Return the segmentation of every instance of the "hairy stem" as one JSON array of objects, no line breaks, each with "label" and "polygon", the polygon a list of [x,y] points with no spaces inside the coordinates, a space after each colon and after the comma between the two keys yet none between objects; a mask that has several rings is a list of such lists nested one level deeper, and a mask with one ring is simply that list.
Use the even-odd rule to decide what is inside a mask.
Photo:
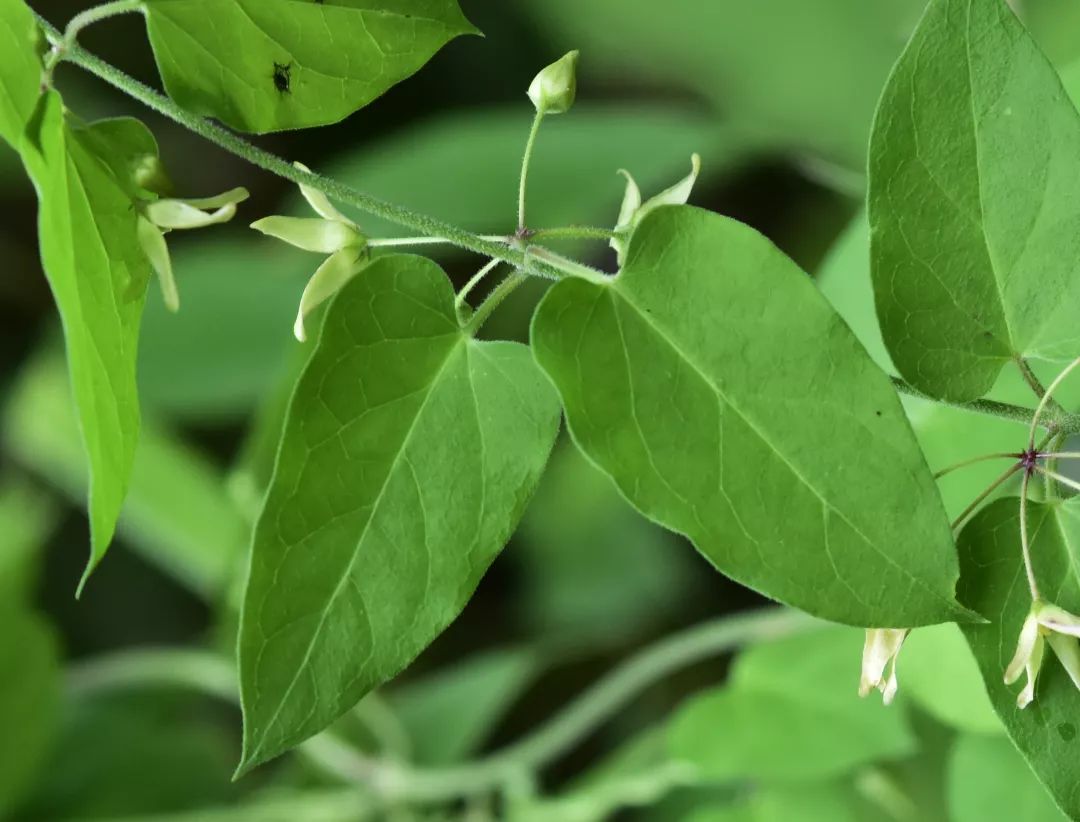
[{"label": "hairy stem", "polygon": [[1080,491],[1080,483],[1057,472],[1051,469],[1036,465],[1035,469],[1047,477],[1063,485],[1076,491]]},{"label": "hairy stem", "polygon": [[[655,643],[614,669],[534,732],[503,749],[471,763],[440,769],[423,769],[393,761],[368,757],[326,733],[303,744],[304,754],[335,775],[368,786],[382,801],[441,802],[498,791],[554,761],[622,710],[638,694],[682,668],[749,644],[803,632],[822,623],[804,614],[787,608],[772,608],[724,617],[681,631]],[[68,674],[68,692],[82,698],[126,688],[184,686],[235,702],[237,691],[234,668],[228,660],[209,652],[161,649],[120,652],[75,665]]]},{"label": "hairy stem", "polygon": [[[929,395],[897,377],[891,377],[893,386],[899,391],[908,395],[968,411],[996,416],[1030,425],[1035,418],[1035,411],[1026,407],[990,400],[983,399],[970,402],[956,402],[945,400]],[[1049,410],[1037,423],[1046,429],[1069,430],[1078,424],[1072,416],[1064,416]]]},{"label": "hairy stem", "polygon": [[519,271],[514,271],[494,289],[477,309],[465,328],[466,334],[475,335],[498,306],[515,290],[528,279],[526,275]]},{"label": "hairy stem", "polygon": [[[63,58],[96,76],[146,106],[245,161],[291,182],[312,187],[334,200],[394,223],[425,237],[441,238],[452,244],[484,256],[500,259],[528,274],[553,279],[560,279],[569,273],[566,267],[541,260],[510,244],[491,240],[440,220],[376,198],[353,187],[318,174],[297,168],[291,163],[258,147],[218,124],[188,112],[168,98],[97,57],[76,43],[68,48]],[[51,42],[57,45],[63,38],[59,31],[40,15],[34,14]]]},{"label": "hairy stem", "polygon": [[456,298],[455,305],[460,310],[465,304],[468,296],[475,287],[502,262],[493,259],[476,272],[462,288]]},{"label": "hairy stem", "polygon": [[141,11],[143,0],[115,0],[85,10],[71,18],[58,42],[54,42],[52,51],[46,57],[44,63],[45,75],[48,82],[56,65],[65,58],[66,54],[75,43],[80,32],[88,26],[105,19],[123,14]]},{"label": "hairy stem", "polygon": [[[1030,423],[1029,442],[1029,450],[1035,448],[1035,437],[1038,426],[1044,416],[1059,416],[1057,403],[1052,401],[1054,392],[1075,368],[1080,365],[1080,358],[1077,358],[1060,372],[1045,392],[1036,409]],[[1054,433],[1074,433],[1062,425],[1049,426]]]},{"label": "hairy stem", "polygon": [[1016,356],[1014,360],[1024,380],[1039,401],[1046,395],[1046,388],[1032,370],[1029,363],[1022,357]]},{"label": "hairy stem", "polygon": [[614,231],[597,227],[577,226],[568,226],[563,227],[535,230],[531,232],[530,239],[535,240],[560,239],[591,239],[608,241],[617,235]]}]

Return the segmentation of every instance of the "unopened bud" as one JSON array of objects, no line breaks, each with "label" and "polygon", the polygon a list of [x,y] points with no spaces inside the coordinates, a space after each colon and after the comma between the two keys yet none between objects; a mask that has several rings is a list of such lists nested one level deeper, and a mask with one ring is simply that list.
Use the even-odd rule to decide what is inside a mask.
[{"label": "unopened bud", "polygon": [[579,52],[575,49],[548,66],[536,75],[528,90],[528,95],[539,114],[553,114],[564,113],[572,107],[576,94],[576,70]]}]

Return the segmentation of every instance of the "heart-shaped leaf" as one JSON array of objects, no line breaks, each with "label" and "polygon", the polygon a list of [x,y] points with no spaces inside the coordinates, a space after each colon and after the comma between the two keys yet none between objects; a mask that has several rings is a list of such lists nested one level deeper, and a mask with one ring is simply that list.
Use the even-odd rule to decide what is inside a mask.
[{"label": "heart-shaped leaf", "polygon": [[574,439],[645,515],[689,538],[725,574],[772,597],[833,620],[861,626],[912,626],[963,617],[952,595],[958,573],[950,530],[931,476],[890,382],[804,273],[760,234],[737,222],[691,207],[664,207],[651,214],[634,234],[624,271],[607,282],[566,279],[551,289],[536,313],[532,334],[535,356],[561,392]]},{"label": "heart-shaped leaf", "polygon": [[1074,319],[1080,309],[1080,203],[1074,182],[1080,175],[1080,119],[1056,72],[1003,0],[933,0],[894,72],[880,103],[871,142],[869,205],[874,285],[883,335],[895,365],[907,380],[934,396],[960,401],[986,395],[1005,364],[1017,357],[1071,359],[1080,353],[1080,339]]},{"label": "heart-shaped leaf", "polygon": [[245,721],[243,771],[270,758],[326,727],[372,689],[397,674],[459,614],[482,575],[511,534],[544,467],[558,428],[558,400],[522,344],[474,341],[458,327],[452,285],[438,266],[423,258],[401,255],[379,258],[344,287],[330,307],[317,348],[295,391],[265,508],[257,524],[239,643],[241,687]]}]

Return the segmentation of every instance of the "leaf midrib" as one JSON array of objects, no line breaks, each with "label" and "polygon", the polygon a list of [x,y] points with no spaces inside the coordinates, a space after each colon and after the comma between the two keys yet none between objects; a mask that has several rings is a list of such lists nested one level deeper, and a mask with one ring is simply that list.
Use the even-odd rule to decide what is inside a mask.
[{"label": "leaf midrib", "polygon": [[738,415],[772,452],[776,454],[798,480],[817,497],[826,510],[831,510],[844,522],[879,556],[903,576],[938,600],[944,603],[950,611],[956,611],[956,604],[943,596],[897,563],[862,532],[845,514],[826,499],[818,490],[761,431],[752,419],[721,390],[695,360],[684,351],[673,336],[660,325],[652,314],[643,310],[620,286],[624,281],[622,274],[609,284],[600,284],[599,288],[609,288],[620,296],[654,332],[670,346],[674,353],[683,359],[712,391]]},{"label": "leaf midrib", "polygon": [[[309,664],[316,643],[327,620],[328,616],[350,577],[360,553],[360,547],[382,501],[395,469],[401,460],[427,408],[434,390],[460,347],[468,345],[470,338],[457,331],[458,340],[447,349],[447,353],[428,385],[426,394],[391,461],[378,493],[372,502],[370,512],[356,540],[356,547],[347,567],[321,611],[318,623],[313,630],[302,659],[270,718],[263,727],[270,728],[275,724],[302,674]],[[261,745],[244,758],[246,763],[258,760],[256,754],[262,751],[265,746]]]}]

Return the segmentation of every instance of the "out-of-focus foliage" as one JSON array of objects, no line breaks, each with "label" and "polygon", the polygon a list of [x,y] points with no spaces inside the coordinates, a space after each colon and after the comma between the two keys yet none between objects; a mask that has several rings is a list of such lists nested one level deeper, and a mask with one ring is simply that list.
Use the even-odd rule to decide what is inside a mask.
[{"label": "out-of-focus foliage", "polygon": [[[86,466],[68,377],[57,355],[57,322],[37,256],[32,193],[14,151],[0,145],[0,298],[0,618],[0,820],[150,822],[350,822],[371,817],[372,801],[307,749],[235,785],[227,779],[238,750],[235,709],[173,687],[87,688],[82,657],[140,639],[157,644],[179,642],[231,653],[250,529],[270,478],[291,387],[314,346],[295,343],[289,331],[312,259],[233,229],[175,243],[174,258],[184,309],[172,316],[152,291],[143,320],[137,371],[144,421],[114,552],[78,605],[70,600],[86,552]],[[892,64],[918,19],[923,2],[670,0],[463,1],[464,12],[489,36],[456,40],[435,57],[431,68],[337,127],[272,136],[265,145],[378,196],[489,234],[513,231],[516,179],[531,112],[523,91],[536,69],[573,47],[582,50],[577,108],[543,126],[530,176],[530,224],[614,224],[627,168],[648,192],[684,175],[692,151],[704,159],[695,201],[754,224],[805,267],[878,364],[891,371],[874,311],[866,217],[857,212],[873,110]],[[730,674],[711,661],[648,691],[546,773],[543,786],[523,785],[512,818],[534,822],[595,822],[614,817],[651,822],[802,822],[892,819],[964,822],[1005,817],[1038,821],[1062,818],[1004,736],[953,628],[915,631],[900,660],[901,697],[891,708],[855,700],[860,636],[846,629],[747,650]],[[564,437],[518,532],[457,624],[428,649],[402,681],[390,683],[331,730],[366,754],[434,769],[475,761],[536,729],[647,637],[681,624],[759,601],[725,582],[681,540],[642,518]],[[1016,444],[1018,425],[907,398],[903,405],[932,470]],[[256,197],[240,211],[244,222],[298,203],[295,194],[154,118],[151,123],[176,180],[250,185]],[[1080,85],[1080,12],[1073,0],[1022,0],[1026,21],[1076,99]],[[135,50],[140,19],[111,21],[85,31],[80,40],[150,80],[149,51]],[[137,112],[96,82],[62,66],[56,78],[70,107],[86,119]],[[939,481],[947,513],[955,517],[1005,466],[987,462]],[[517,292],[485,330],[487,336],[525,340],[529,315],[547,283]],[[432,249],[459,286],[479,265],[455,250]],[[432,809],[417,820],[486,819],[480,804]],[[29,3],[58,24],[91,4],[61,0]],[[610,271],[615,258],[605,244],[560,246]],[[994,386],[997,399],[1030,403],[1028,387],[1012,376]],[[385,222],[353,214],[373,237],[402,233]],[[774,681],[799,684],[797,697],[780,699]],[[1075,406],[1080,389],[1065,387],[1059,397]]]}]

